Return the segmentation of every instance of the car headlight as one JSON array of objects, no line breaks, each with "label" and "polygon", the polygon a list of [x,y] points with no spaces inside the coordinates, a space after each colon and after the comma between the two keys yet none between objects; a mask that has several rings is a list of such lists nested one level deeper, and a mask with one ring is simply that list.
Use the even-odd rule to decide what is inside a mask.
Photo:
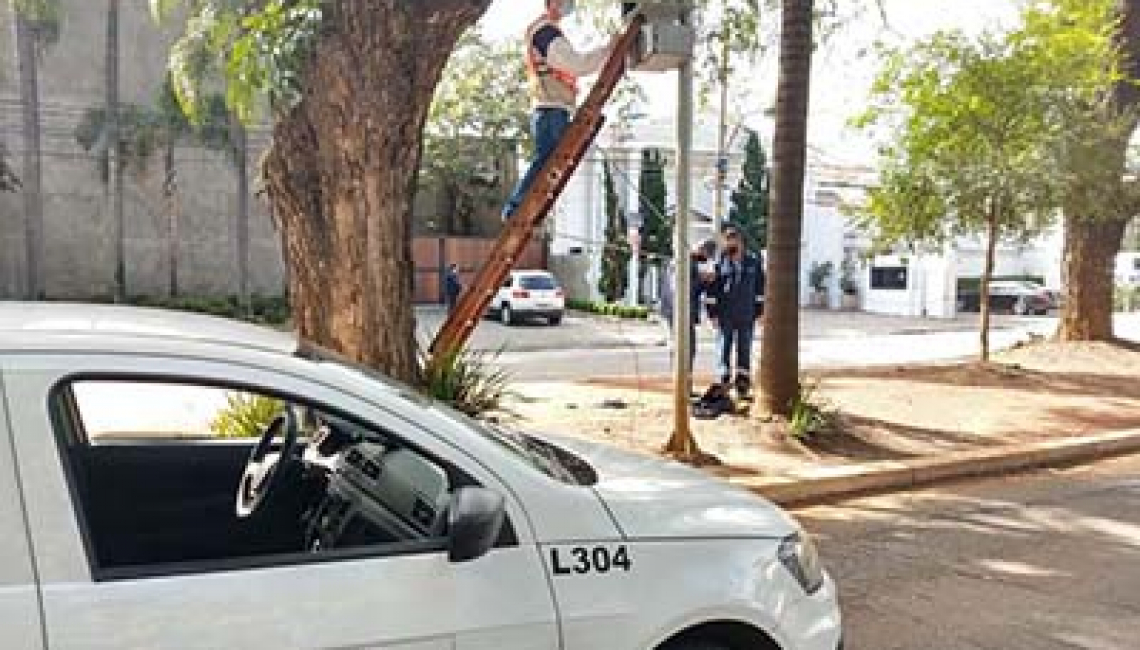
[{"label": "car headlight", "polygon": [[778,557],[781,562],[808,594],[814,594],[821,588],[824,582],[824,571],[815,545],[805,533],[800,532],[791,535],[783,539],[778,550]]}]

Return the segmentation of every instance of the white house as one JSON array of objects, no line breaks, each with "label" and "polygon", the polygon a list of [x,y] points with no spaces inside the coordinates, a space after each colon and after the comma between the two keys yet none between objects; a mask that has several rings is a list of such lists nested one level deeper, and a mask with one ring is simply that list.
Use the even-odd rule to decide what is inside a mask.
[{"label": "white house", "polygon": [[[549,222],[550,249],[556,273],[583,275],[579,278],[561,277],[570,291],[587,292],[590,299],[598,299],[597,287],[606,225],[603,164],[610,163],[620,204],[626,214],[638,216],[640,167],[642,151],[651,148],[660,150],[665,158],[665,180],[669,209],[673,209],[676,195],[675,126],[671,119],[636,121],[624,128],[611,127],[602,132],[568,184]],[[714,119],[696,123],[694,130],[692,201],[690,241],[696,242],[713,236],[712,216],[715,204],[718,128]],[[731,136],[727,181],[724,188],[724,214],[728,212],[731,193],[739,182],[747,136],[745,129],[732,125],[729,130]],[[653,299],[655,285],[651,278],[642,292],[643,297]]]}]

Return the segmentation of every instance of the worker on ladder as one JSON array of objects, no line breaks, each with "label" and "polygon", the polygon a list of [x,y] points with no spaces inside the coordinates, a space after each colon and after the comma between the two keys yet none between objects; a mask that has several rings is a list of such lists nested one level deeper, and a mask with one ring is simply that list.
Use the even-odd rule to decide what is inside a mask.
[{"label": "worker on ladder", "polygon": [[511,217],[522,202],[528,190],[552,153],[569,124],[577,103],[578,78],[597,73],[605,63],[614,43],[613,39],[607,46],[581,53],[566,38],[560,26],[561,19],[573,13],[575,8],[575,0],[545,0],[545,12],[526,30],[526,67],[533,109],[532,130],[535,150],[532,162],[503,209],[502,214],[504,221]]}]

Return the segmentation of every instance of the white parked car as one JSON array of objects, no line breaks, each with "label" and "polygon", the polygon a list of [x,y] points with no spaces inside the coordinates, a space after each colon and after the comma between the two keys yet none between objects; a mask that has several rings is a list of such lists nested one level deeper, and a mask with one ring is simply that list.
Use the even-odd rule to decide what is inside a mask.
[{"label": "white parked car", "polygon": [[528,318],[539,317],[546,319],[549,324],[556,325],[561,323],[565,308],[564,292],[553,275],[546,271],[522,270],[511,272],[500,288],[491,306],[491,310],[498,315],[503,324],[512,325]]},{"label": "white parked car", "polygon": [[[769,503],[680,465],[577,440],[532,437],[477,423],[384,378],[272,330],[206,317],[130,308],[6,304],[0,308],[0,619],[5,649],[44,648],[376,648],[408,650],[832,650],[840,646],[840,617],[834,584],[822,569],[810,539],[789,516]],[[255,439],[220,439],[218,435],[246,432]]]}]

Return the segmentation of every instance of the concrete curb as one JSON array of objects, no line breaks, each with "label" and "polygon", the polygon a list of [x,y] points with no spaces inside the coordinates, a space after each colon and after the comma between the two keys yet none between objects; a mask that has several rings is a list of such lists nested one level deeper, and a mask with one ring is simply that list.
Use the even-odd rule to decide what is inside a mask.
[{"label": "concrete curb", "polygon": [[806,505],[858,495],[896,491],[957,479],[998,475],[1040,468],[1086,462],[1118,455],[1140,452],[1140,431],[1125,431],[1016,445],[1008,445],[981,451],[958,452],[935,458],[880,462],[840,467],[791,478],[737,477],[730,479],[731,483],[754,492],[780,505]]}]

